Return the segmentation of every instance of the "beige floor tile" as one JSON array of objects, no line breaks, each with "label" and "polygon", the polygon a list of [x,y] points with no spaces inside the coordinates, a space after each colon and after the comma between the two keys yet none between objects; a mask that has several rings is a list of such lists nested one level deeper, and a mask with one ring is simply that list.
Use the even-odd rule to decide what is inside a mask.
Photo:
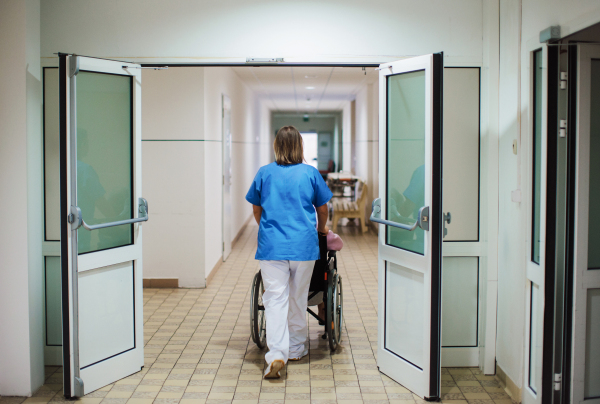
[{"label": "beige floor tile", "polygon": [[105,397],[106,398],[130,398],[133,393],[132,391],[118,391],[110,390]]},{"label": "beige floor tile", "polygon": [[181,399],[184,393],[182,392],[170,392],[163,391],[159,392],[156,398],[159,399]]},{"label": "beige floor tile", "polygon": [[179,401],[179,404],[204,404],[206,403],[206,399],[183,399]]},{"label": "beige floor tile", "polygon": [[127,402],[127,404],[152,404],[153,400],[154,399],[136,398],[130,398]]},{"label": "beige floor tile", "polygon": [[468,400],[489,400],[490,398],[489,394],[487,393],[471,393],[463,392],[464,397]]}]

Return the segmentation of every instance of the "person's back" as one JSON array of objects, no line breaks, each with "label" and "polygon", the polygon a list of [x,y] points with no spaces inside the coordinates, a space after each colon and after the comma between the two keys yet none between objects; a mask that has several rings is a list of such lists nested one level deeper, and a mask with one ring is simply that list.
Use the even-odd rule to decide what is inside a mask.
[{"label": "person's back", "polygon": [[258,240],[258,247],[255,259],[261,260],[287,260],[302,261],[319,259],[318,240],[316,225],[315,206],[321,206],[329,200],[328,188],[323,188],[322,178],[315,168],[306,164],[280,165],[275,162],[265,166],[261,167],[249,192],[247,199],[252,203],[262,207]]},{"label": "person's back", "polygon": [[261,274],[265,288],[263,295],[266,319],[268,353],[264,356],[268,364],[264,378],[277,378],[287,359],[298,360],[308,354],[306,312],[309,285],[314,264],[319,257],[318,231],[327,235],[327,202],[333,196],[319,172],[313,167],[303,164],[303,148],[301,134],[291,125],[278,130],[274,144],[276,162],[260,168],[246,196],[247,201],[252,204],[255,219],[259,225],[258,243],[256,259],[260,261]]}]

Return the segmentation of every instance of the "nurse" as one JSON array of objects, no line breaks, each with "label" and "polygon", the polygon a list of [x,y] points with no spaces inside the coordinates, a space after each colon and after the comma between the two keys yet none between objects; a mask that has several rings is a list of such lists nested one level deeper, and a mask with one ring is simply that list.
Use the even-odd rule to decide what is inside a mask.
[{"label": "nurse", "polygon": [[255,257],[259,261],[264,287],[263,300],[266,318],[266,335],[269,352],[264,356],[268,365],[264,374],[264,378],[280,378],[280,371],[288,360],[299,360],[308,354],[306,312],[309,286],[314,265],[320,255],[317,232],[327,234],[329,229],[326,224],[328,216],[327,202],[331,199],[332,193],[316,168],[303,163],[303,140],[297,129],[292,126],[285,126],[278,131],[274,142],[275,162],[260,168],[245,198],[253,205],[254,216],[259,226],[257,251]]}]

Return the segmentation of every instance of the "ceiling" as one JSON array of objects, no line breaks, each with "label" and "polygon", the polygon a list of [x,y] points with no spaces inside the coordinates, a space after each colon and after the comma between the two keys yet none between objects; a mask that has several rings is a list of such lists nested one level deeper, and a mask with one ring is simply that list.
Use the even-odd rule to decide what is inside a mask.
[{"label": "ceiling", "polygon": [[232,67],[242,81],[265,101],[270,109],[276,111],[293,111],[299,113],[312,113],[341,110],[345,102],[354,99],[356,93],[362,85],[377,82],[379,73],[372,67],[346,67],[289,67],[285,66],[271,67]]}]

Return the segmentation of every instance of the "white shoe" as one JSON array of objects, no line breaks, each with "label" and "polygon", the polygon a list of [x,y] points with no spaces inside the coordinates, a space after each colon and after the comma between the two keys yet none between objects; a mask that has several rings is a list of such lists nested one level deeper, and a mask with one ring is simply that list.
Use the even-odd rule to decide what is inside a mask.
[{"label": "white shoe", "polygon": [[289,360],[292,361],[298,361],[300,360],[307,355],[308,355],[308,349],[306,348],[301,355],[294,357],[290,357]]},{"label": "white shoe", "polygon": [[269,365],[266,370],[264,374],[264,378],[267,379],[275,379],[280,378],[280,374],[279,372],[285,365],[284,361],[280,359],[277,359],[272,362]]}]

